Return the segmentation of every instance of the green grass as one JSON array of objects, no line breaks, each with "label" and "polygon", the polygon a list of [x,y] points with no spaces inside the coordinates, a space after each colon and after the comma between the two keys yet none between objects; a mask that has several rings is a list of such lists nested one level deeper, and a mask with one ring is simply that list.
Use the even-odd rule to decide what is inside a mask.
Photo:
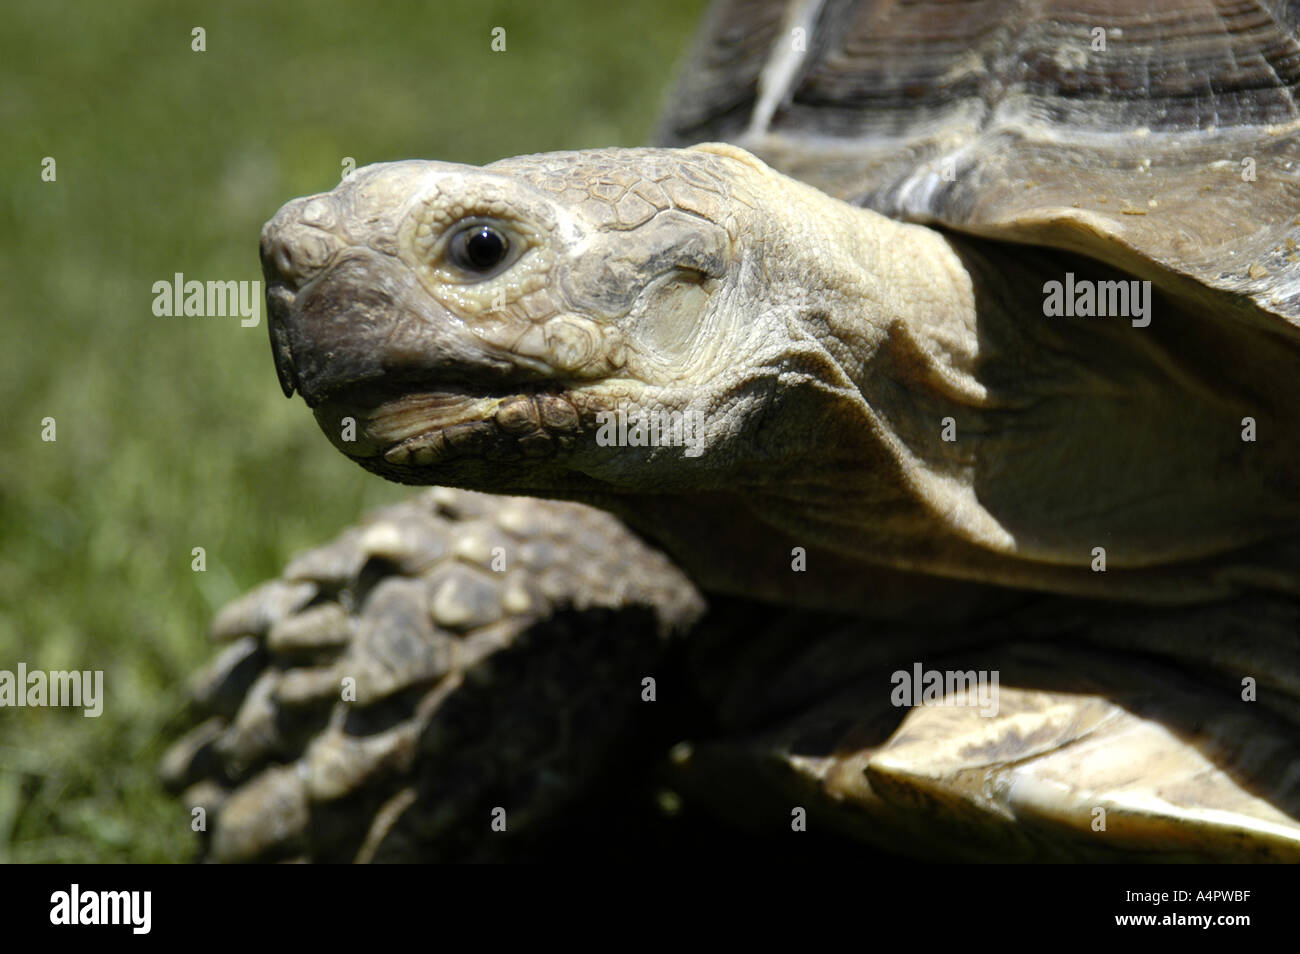
[{"label": "green grass", "polygon": [[[285,402],[276,384],[264,325],[243,329],[236,318],[160,318],[152,315],[152,284],[178,272],[202,280],[259,279],[256,248],[259,226],[286,198],[332,188],[348,155],[358,163],[417,156],[478,163],[517,153],[645,142],[703,0],[626,4],[593,2],[283,3],[69,3],[25,0],[8,4],[1,34],[0,307],[4,330],[0,368],[0,669],[103,669],[107,702],[100,719],[51,708],[0,709],[0,861],[184,861],[193,849],[186,810],[157,786],[156,761],[180,731],[186,679],[213,652],[205,631],[214,609],[278,570],[293,553],[329,538],[367,509],[408,493],[361,472],[330,447],[300,400]],[[506,28],[507,52],[489,50],[494,26]],[[206,548],[207,572],[191,571],[191,549]],[[57,161],[57,182],[41,182],[41,159]],[[190,51],[194,26],[205,27],[207,52]],[[41,421],[57,421],[57,442],[41,441]]]}]

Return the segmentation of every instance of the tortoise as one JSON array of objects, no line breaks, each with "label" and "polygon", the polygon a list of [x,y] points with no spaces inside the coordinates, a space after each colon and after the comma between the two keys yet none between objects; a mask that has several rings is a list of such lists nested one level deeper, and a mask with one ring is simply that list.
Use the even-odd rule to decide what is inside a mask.
[{"label": "tortoise", "polygon": [[221,612],[213,632],[231,644],[195,682],[195,705],[207,718],[168,753],[163,776],[213,819],[204,849],[212,859],[394,860],[519,858],[603,815],[633,778],[671,811],[787,845],[805,831],[838,849],[953,860],[1300,860],[1300,401],[1300,111],[1300,7],[1198,0],[983,3],[724,0],[710,8],[651,148],[612,148],[512,157],[481,167],[419,160],[374,164],[279,210],[261,234],[272,353],[285,396],[300,393],[341,453],[382,478],[438,488],[373,516]]}]

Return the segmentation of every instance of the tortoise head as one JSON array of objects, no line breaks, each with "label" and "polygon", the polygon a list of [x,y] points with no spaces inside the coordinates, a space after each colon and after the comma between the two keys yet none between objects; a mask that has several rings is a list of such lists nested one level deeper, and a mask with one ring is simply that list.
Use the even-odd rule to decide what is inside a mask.
[{"label": "tortoise head", "polygon": [[[1041,290],[1056,261],[991,249],[977,252],[924,227],[896,223],[779,174],[735,146],[708,145],[689,149],[614,149],[515,157],[482,168],[422,161],[369,165],[328,193],[287,203],[263,230],[262,245],[273,351],[285,393],[301,392],[334,445],[365,468],[396,481],[581,500],[612,509],[651,535],[699,579],[730,591],[787,597],[810,586],[790,573],[791,550],[805,547],[823,566],[835,559],[1011,586],[1151,599],[1163,568],[1261,541],[1293,507],[1293,493],[1268,489],[1274,467],[1242,455],[1233,424],[1244,412],[1207,391],[1166,384],[1159,362],[1125,322],[1074,328],[1042,322]],[[1144,470],[1146,481],[1192,502],[1176,528],[1157,494],[1106,479],[1131,445],[1162,448]],[[1230,437],[1244,504],[1223,508],[1220,471],[1203,464]],[[1089,564],[1102,531],[1115,564],[1153,570],[1100,577]],[[1166,574],[1168,592],[1202,598],[1188,579],[1214,576],[1200,565]],[[1185,413],[1204,426],[1170,435],[1166,422]],[[1070,395],[1069,427],[1063,427],[1058,395]],[[1044,360],[1052,373],[1025,374],[1024,367]],[[819,576],[829,590],[845,589],[830,572]],[[767,564],[752,570],[759,547]],[[807,605],[831,605],[818,593]]]},{"label": "tortoise head", "polygon": [[[616,511],[662,544],[699,579],[736,592],[773,592],[788,584],[790,547],[855,548],[889,560],[900,539],[924,540],[936,525],[886,424],[872,411],[862,385],[897,380],[917,408],[927,393],[966,388],[965,324],[973,320],[969,280],[937,235],[857,208],[780,174],[734,145],[707,144],[686,149],[608,149],[517,157],[479,168],[431,161],[378,164],[356,171],[331,192],[291,201],[264,227],[261,244],[273,354],[286,395],[300,390],[335,447],[367,469],[392,480],[585,501]],[[763,546],[764,569],[754,571],[753,549]],[[825,573],[825,589],[848,590]]]},{"label": "tortoise head", "polygon": [[480,168],[433,161],[386,162],[357,170],[331,192],[290,201],[263,228],[261,247],[274,359],[286,395],[299,390],[338,449],[370,470],[400,481],[530,493],[625,492],[722,480],[721,455],[736,461],[738,411],[763,399],[755,375],[740,370],[762,366],[764,337],[736,306],[747,271],[738,265],[759,246],[749,240],[757,213],[747,178],[775,174],[741,151],[719,146],[716,150],[616,149],[517,157]]}]

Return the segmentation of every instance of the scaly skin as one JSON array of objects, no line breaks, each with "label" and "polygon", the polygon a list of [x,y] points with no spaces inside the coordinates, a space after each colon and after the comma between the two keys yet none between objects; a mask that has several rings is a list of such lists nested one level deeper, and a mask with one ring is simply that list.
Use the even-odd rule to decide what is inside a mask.
[{"label": "scaly skin", "polygon": [[[1294,588],[1294,559],[1267,541],[1294,533],[1297,465],[1290,447],[1243,445],[1238,422],[1246,412],[1292,420],[1290,408],[1260,408],[1239,380],[1211,389],[1201,378],[1205,353],[1243,330],[1217,329],[1188,302],[1169,300],[1157,328],[1137,330],[1120,318],[1072,324],[1037,313],[1043,279],[1066,271],[1115,278],[1093,262],[1025,251],[1002,254],[848,205],[776,172],[736,146],[710,144],[687,150],[617,149],[520,157],[478,168],[433,162],[393,163],[361,168],[331,193],[290,202],[267,225],[262,237],[273,345],[285,393],[300,390],[336,447],[391,480],[581,500],[614,510],[662,545],[707,588],[804,605],[899,614],[933,599],[921,575],[1158,603],[1229,596],[1244,581]],[[701,424],[695,447],[601,446],[599,414],[622,407],[673,411]],[[456,261],[451,248],[466,228],[485,224],[504,236],[510,248],[499,266],[478,273]],[[805,547],[820,577],[789,572],[792,548]],[[1107,574],[1092,571],[1098,546],[1107,549]]]},{"label": "scaly skin", "polygon": [[[193,682],[195,728],[173,746],[161,766],[165,783],[208,815],[203,852],[210,860],[478,860],[528,857],[528,844],[617,762],[639,708],[641,679],[659,675],[669,635],[691,628],[704,610],[700,596],[680,571],[606,513],[570,504],[487,497],[441,488],[373,515],[328,545],[298,556],[280,579],[257,588],[223,610],[213,624],[213,635],[229,645]],[[508,814],[507,837],[489,825],[497,806]]]}]

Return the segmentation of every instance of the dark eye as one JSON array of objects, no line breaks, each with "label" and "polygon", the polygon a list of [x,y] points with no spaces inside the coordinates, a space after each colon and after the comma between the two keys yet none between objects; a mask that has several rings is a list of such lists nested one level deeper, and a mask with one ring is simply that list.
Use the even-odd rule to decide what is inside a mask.
[{"label": "dark eye", "polygon": [[453,236],[448,246],[450,258],[455,265],[463,270],[479,274],[487,274],[498,268],[509,257],[510,243],[505,233],[492,225],[479,223],[463,229]]}]

